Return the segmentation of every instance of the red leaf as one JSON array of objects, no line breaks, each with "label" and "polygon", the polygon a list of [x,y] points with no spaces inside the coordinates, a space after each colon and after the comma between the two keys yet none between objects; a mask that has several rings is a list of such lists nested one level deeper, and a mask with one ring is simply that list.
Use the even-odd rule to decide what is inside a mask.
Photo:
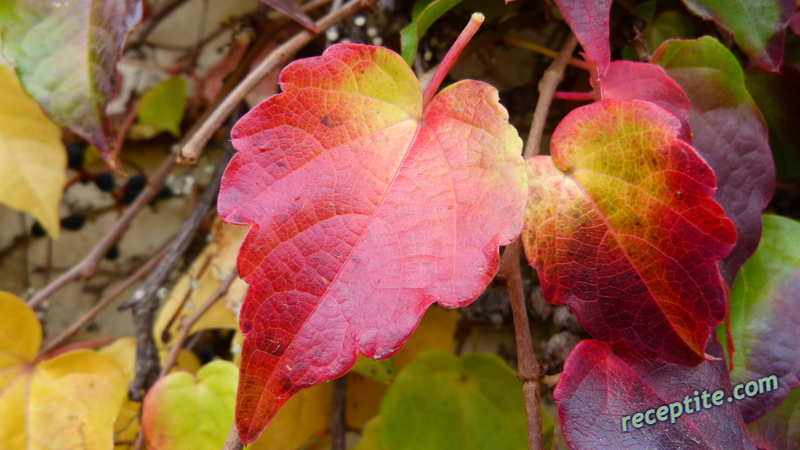
[{"label": "red leaf", "polygon": [[623,101],[608,99],[574,110],[558,125],[551,140],[551,156],[540,156],[528,159],[529,197],[523,241],[528,259],[537,270],[547,301],[571,306],[590,335],[609,343],[625,342],[648,356],[657,356],[674,363],[696,365],[705,358],[704,347],[712,327],[722,322],[726,290],[715,262],[726,255],[737,238],[733,224],[724,215],[722,208],[710,198],[715,190],[715,175],[689,144],[678,138],[680,123],[673,114],[649,102],[634,100]]},{"label": "red leaf", "polygon": [[295,0],[261,0],[261,2],[281,12],[310,30],[314,32],[318,32],[316,25],[312,19],[305,14]]},{"label": "red leaf", "polygon": [[652,102],[666,109],[676,115],[681,120],[681,131],[679,137],[687,142],[691,143],[691,130],[687,120],[689,115],[690,103],[686,94],[680,86],[666,74],[663,68],[655,64],[620,60],[611,62],[602,83],[602,98],[609,98],[623,100],[639,99]]},{"label": "red leaf", "polygon": [[768,142],[767,129],[761,114],[746,89],[744,75],[739,63],[726,47],[711,37],[690,41],[668,40],[654,53],[652,61],[664,67],[668,75],[676,81],[688,95],[692,106],[688,120],[693,133],[693,145],[716,173],[718,190],[714,196],[735,224],[739,238],[734,249],[720,263],[721,274],[728,284],[732,283],[740,267],[756,250],[761,234],[761,213],[771,199],[775,182],[775,167]]},{"label": "red leaf", "polygon": [[554,0],[565,20],[570,27],[580,43],[584,51],[597,65],[601,78],[605,73],[611,60],[609,37],[610,33],[610,12],[612,0]]},{"label": "red leaf", "polygon": [[252,226],[239,254],[238,272],[251,285],[241,311],[240,323],[244,336],[236,422],[242,442],[253,442],[287,398],[301,389],[342,375],[354,364],[358,352],[377,359],[391,356],[404,344],[429,305],[435,302],[447,307],[463,307],[479,295],[497,271],[499,246],[510,243],[520,231],[525,205],[525,169],[520,154],[521,142],[491,86],[477,81],[461,81],[443,90],[423,109],[419,83],[400,56],[384,48],[340,43],[329,48],[322,56],[293,62],[280,74],[283,93],[269,98],[243,117],[231,133],[238,152],[224,173],[218,211],[227,222]]},{"label": "red leaf", "polygon": [[[583,340],[570,354],[554,393],[565,438],[571,449],[624,448],[689,448],[728,449],[755,448],[748,437],[741,417],[735,404],[727,401],[732,392],[724,360],[707,361],[693,368],[671,364],[655,359],[649,359],[628,349],[615,348],[612,353],[610,345],[594,340]],[[709,354],[720,357],[723,352],[716,338],[712,338],[707,349]],[[661,416],[667,420],[659,420],[658,410],[666,405]],[[717,394],[715,405],[713,394],[721,389],[724,394]]]}]

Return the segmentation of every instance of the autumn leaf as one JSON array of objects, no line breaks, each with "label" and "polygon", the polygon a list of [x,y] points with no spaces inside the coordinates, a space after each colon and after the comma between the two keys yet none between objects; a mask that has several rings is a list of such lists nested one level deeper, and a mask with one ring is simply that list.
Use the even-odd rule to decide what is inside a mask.
[{"label": "autumn leaf", "polygon": [[62,142],[60,129],[45,116],[37,104],[26,95],[15,76],[8,68],[0,64],[0,90],[4,99],[0,104],[0,201],[10,207],[30,214],[37,219],[53,238],[58,238],[60,224],[58,207],[66,180],[66,168],[67,162],[66,151]]},{"label": "autumn leaf", "polygon": [[763,220],[764,232],[757,250],[741,269],[731,289],[730,311],[731,319],[731,332],[736,350],[733,355],[734,369],[730,375],[735,385],[774,376],[776,386],[753,397],[748,397],[737,403],[746,423],[752,422],[780,404],[789,395],[789,391],[800,386],[800,349],[797,344],[800,340],[800,243],[796,240],[800,232],[800,223],[780,216],[764,215]]},{"label": "autumn leaf", "polygon": [[237,373],[234,363],[222,360],[217,360],[207,364],[198,371],[197,376],[184,372],[176,372],[158,380],[147,393],[142,405],[142,431],[145,443],[150,449],[211,449],[216,450],[222,447],[233,419],[234,402]]},{"label": "autumn leaf", "polygon": [[289,399],[284,406],[275,416],[270,425],[256,441],[246,447],[250,450],[278,450],[308,448],[307,443],[321,437],[329,432],[331,422],[332,384],[328,383],[323,383],[301,391]]},{"label": "autumn leaf", "polygon": [[429,305],[435,302],[450,308],[467,305],[484,289],[498,268],[498,246],[508,244],[519,233],[525,202],[525,179],[520,140],[497,101],[497,90],[481,82],[463,81],[447,87],[424,107],[418,81],[399,55],[380,47],[345,44],[331,46],[321,57],[299,60],[286,67],[281,76],[282,94],[270,98],[249,112],[232,130],[233,146],[239,151],[226,170],[218,203],[221,216],[230,223],[252,226],[240,251],[238,272],[250,285],[239,319],[244,336],[236,421],[243,443],[253,442],[287,398],[302,388],[342,375],[354,364],[358,353],[378,359],[391,356],[404,344]]},{"label": "autumn leaf", "polygon": [[711,167],[716,175],[718,189],[714,196],[736,226],[739,239],[732,251],[719,263],[723,278],[730,286],[739,269],[757,247],[761,233],[761,214],[771,198],[775,183],[775,167],[771,155],[764,120],[745,87],[743,70],[735,57],[723,44],[709,37],[690,41],[667,40],[654,54],[652,61],[664,67],[668,75],[680,85],[689,97],[691,108],[688,120],[693,133],[692,145]]},{"label": "autumn leaf", "polygon": [[0,418],[0,442],[9,448],[29,448],[46,443],[50,448],[69,449],[107,449],[113,447],[114,421],[127,393],[127,388],[122,373],[113,361],[105,356],[90,350],[73,350],[51,358],[36,359],[42,339],[42,329],[32,309],[14,295],[0,292],[0,355]]},{"label": "autumn leaf", "polygon": [[753,442],[760,448],[775,450],[785,450],[796,449],[800,444],[800,389],[794,389],[780,405],[755,422],[746,426]]},{"label": "autumn leaf", "polygon": [[677,364],[696,365],[706,358],[704,350],[711,328],[722,321],[727,293],[715,262],[725,256],[736,240],[736,231],[720,206],[710,198],[715,190],[715,175],[689,144],[677,138],[681,124],[676,116],[648,101],[609,99],[573,110],[556,128],[551,141],[551,156],[539,156],[528,159],[530,191],[523,241],[529,262],[536,268],[547,302],[570,305],[589,334],[607,343],[627,343],[648,356],[656,356]]},{"label": "autumn leaf", "polygon": [[[365,437],[369,440],[374,439],[387,449],[510,449],[525,448],[527,441],[524,401],[521,382],[498,356],[485,354],[470,354],[460,358],[448,352],[433,350],[421,354],[402,371],[387,392],[381,405],[380,426],[367,426],[377,437]],[[356,449],[368,449],[374,446],[361,444]]]},{"label": "autumn leaf", "polygon": [[[223,281],[223,277],[229,276],[235,266],[237,253],[246,233],[245,229],[224,224],[221,220],[216,220],[212,226],[211,235],[213,240],[194,261],[188,271],[176,283],[160,310],[153,327],[157,345],[161,349],[166,349],[180,333],[179,327],[183,320],[194,313],[219,287]],[[209,329],[237,329],[236,311],[242,300],[248,287],[241,279],[236,279],[222,298],[217,302],[192,325],[190,334]]]},{"label": "autumn leaf", "polygon": [[655,64],[626,61],[614,61],[609,64],[608,69],[599,87],[595,86],[596,98],[598,89],[600,92],[599,99],[609,99],[628,100],[635,99],[649,101],[663,107],[677,116],[681,122],[681,131],[679,137],[688,143],[692,143],[691,130],[688,121],[689,112],[691,107],[688,97],[681,87],[667,75],[663,68]]},{"label": "autumn leaf", "polygon": [[751,0],[732,2],[725,0],[683,0],[688,9],[697,15],[707,20],[712,20],[733,34],[738,46],[758,65],[766,70],[775,72],[781,67],[785,30],[795,8],[795,0]]},{"label": "autumn leaf", "polygon": [[[685,367],[646,357],[632,350],[611,349],[608,344],[595,340],[583,340],[573,350],[566,362],[554,394],[557,403],[565,440],[571,449],[622,448],[696,448],[723,449],[755,449],[748,437],[740,413],[728,397],[732,395],[730,382],[724,360],[706,361],[695,367]],[[717,358],[723,354],[717,339],[711,338],[707,352]]]},{"label": "autumn leaf", "polygon": [[[136,339],[132,337],[125,337],[114,340],[111,344],[98,349],[98,353],[106,356],[114,362],[124,375],[126,386],[133,381],[135,374]],[[141,402],[130,400],[127,395],[114,423],[114,431],[115,441],[135,441],[140,430],[139,417],[141,409]],[[183,371],[194,374],[199,370],[201,364],[197,356],[188,349],[181,349],[178,356],[176,365],[171,371]],[[168,349],[164,348],[158,353],[162,364],[167,356]],[[117,445],[116,448],[128,448],[128,446]]]},{"label": "autumn leaf", "polygon": [[53,121],[68,127],[86,139],[97,148],[105,161],[114,169],[120,171],[114,133],[106,112],[106,106],[118,89],[116,65],[120,58],[124,41],[130,29],[139,22],[141,15],[141,0],[106,1],[102,0],[77,0],[69,2],[22,1],[2,0],[0,4],[0,32],[5,56],[14,64],[25,89]]},{"label": "autumn leaf", "polygon": [[604,76],[611,61],[611,52],[609,40],[610,34],[610,21],[609,17],[611,8],[612,0],[554,0],[561,14],[580,43],[583,50],[586,54],[597,66],[600,77]]}]

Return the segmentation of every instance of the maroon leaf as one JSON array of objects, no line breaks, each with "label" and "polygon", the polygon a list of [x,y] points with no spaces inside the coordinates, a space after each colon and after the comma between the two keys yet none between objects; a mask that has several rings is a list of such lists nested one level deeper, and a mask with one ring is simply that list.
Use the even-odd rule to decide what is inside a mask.
[{"label": "maroon leaf", "polygon": [[[594,340],[584,340],[569,355],[554,393],[566,442],[573,449],[623,448],[694,449],[755,449],[747,435],[743,421],[734,403],[727,401],[731,394],[731,386],[724,360],[707,361],[695,367],[687,367],[645,357],[628,348],[615,347],[613,352],[608,344]],[[721,347],[715,337],[710,340],[705,352],[716,357],[722,356]]]},{"label": "maroon leaf", "polygon": [[612,0],[555,0],[562,15],[582,46],[583,50],[597,65],[601,78],[605,73],[611,60],[609,37],[610,33],[610,12]]},{"label": "maroon leaf", "polygon": [[141,18],[141,0],[76,0],[69,2],[43,1],[0,2],[0,28],[5,56],[13,62],[25,88],[53,121],[68,127],[86,139],[97,148],[104,160],[115,170],[121,170],[118,163],[115,135],[106,113],[106,106],[117,91],[119,78],[116,69],[127,34]]},{"label": "maroon leaf", "polygon": [[705,37],[692,41],[666,41],[654,54],[652,60],[666,69],[667,74],[681,86],[688,96],[691,103],[689,121],[693,134],[693,146],[705,158],[716,174],[718,190],[714,196],[737,227],[738,242],[728,256],[720,262],[722,276],[730,286],[743,262],[756,250],[761,234],[761,213],[771,198],[775,181],[775,169],[768,143],[767,130],[761,114],[745,88],[744,74],[736,58],[721,44],[712,38]]},{"label": "maroon leaf", "polygon": [[800,233],[800,223],[780,216],[763,215],[764,234],[757,250],[741,269],[731,289],[730,311],[731,333],[736,349],[733,355],[734,370],[730,374],[734,384],[756,382],[759,387],[759,394],[744,399],[737,404],[746,422],[752,422],[780,404],[787,396],[790,390],[800,386],[800,295],[800,242],[797,238]]},{"label": "maroon leaf", "polygon": [[259,0],[263,3],[285,14],[297,22],[314,32],[318,31],[315,22],[310,17],[305,14],[295,0]]}]

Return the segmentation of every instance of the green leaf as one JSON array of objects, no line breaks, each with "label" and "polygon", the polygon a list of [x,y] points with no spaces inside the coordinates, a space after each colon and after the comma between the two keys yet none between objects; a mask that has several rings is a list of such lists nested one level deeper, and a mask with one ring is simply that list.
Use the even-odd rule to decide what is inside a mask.
[{"label": "green leaf", "polygon": [[396,371],[395,364],[393,359],[377,360],[372,359],[359,354],[356,362],[351,370],[368,378],[381,383],[389,383],[394,380]]},{"label": "green leaf", "polygon": [[741,0],[733,2],[729,0],[682,0],[690,11],[706,20],[712,20],[733,34],[737,44],[755,63],[766,70],[773,71],[778,71],[783,57],[783,45],[786,25],[795,8],[795,0]]},{"label": "green leaf", "polygon": [[222,447],[234,417],[234,405],[238,375],[238,369],[232,362],[218,360],[207,364],[198,371],[196,379],[192,374],[184,372],[175,372],[161,379],[151,388],[144,400],[141,425],[147,447],[153,449],[173,449],[216,450]]},{"label": "green leaf", "polygon": [[[800,242],[797,238],[800,233],[800,223],[780,216],[764,215],[763,220],[763,233],[757,250],[741,269],[731,288],[730,303],[731,331],[735,347],[733,357],[734,369],[731,373],[731,380],[734,385],[760,380],[774,375],[777,379],[778,388],[766,390],[768,379],[761,382],[766,392],[740,400],[737,404],[746,422],[752,422],[782,402],[792,388],[800,385],[800,370],[794,362],[800,358],[800,349],[797,345],[800,333]],[[723,331],[718,329],[718,334],[722,335]]]},{"label": "green leaf", "polygon": [[748,432],[751,438],[758,448],[781,449],[795,449],[800,447],[800,389],[794,389],[786,399],[776,408],[757,421],[748,425]]},{"label": "green leaf", "polygon": [[106,105],[116,93],[119,79],[116,69],[128,31],[141,19],[141,0],[73,0],[68,2],[0,0],[0,31],[5,57],[14,64],[24,88],[54,122],[68,127],[86,139],[97,148],[104,160],[114,169],[120,171],[114,131],[106,114]]},{"label": "green leaf", "polygon": [[381,405],[380,426],[374,424],[370,427],[380,428],[380,441],[386,449],[412,449],[416,450],[454,448],[466,450],[477,449],[514,449],[525,448],[527,444],[525,413],[521,382],[497,355],[472,354],[460,358],[447,352],[436,350],[422,353],[400,373],[387,392]]},{"label": "green leaf", "polygon": [[463,1],[461,0],[417,0],[412,11],[412,22],[401,31],[401,52],[404,60],[410,65],[412,64],[417,51],[419,41],[429,27],[445,13]]},{"label": "green leaf", "polygon": [[170,132],[176,137],[180,137],[180,124],[183,119],[187,101],[187,84],[184,78],[174,77],[165,80],[142,95],[137,115],[138,122],[131,130],[131,137],[135,139],[148,139],[164,131]]}]

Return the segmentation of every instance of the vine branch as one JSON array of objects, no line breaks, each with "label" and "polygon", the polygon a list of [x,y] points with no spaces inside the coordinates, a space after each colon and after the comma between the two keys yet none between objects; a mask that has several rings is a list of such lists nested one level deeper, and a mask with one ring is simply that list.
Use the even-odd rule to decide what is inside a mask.
[{"label": "vine branch", "polygon": [[[497,277],[505,281],[510,297],[516,338],[518,361],[518,377],[523,383],[528,433],[528,449],[533,450],[543,449],[539,385],[544,373],[533,351],[523,286],[521,277],[520,260],[522,249],[521,239],[517,238],[514,242],[505,248],[499,266]],[[539,98],[534,113],[529,136],[524,155],[526,159],[537,154],[540,146],[545,123],[556,88],[562,79],[565,68],[577,44],[575,36],[570,34],[562,46],[557,57],[546,70],[539,84]]]}]

